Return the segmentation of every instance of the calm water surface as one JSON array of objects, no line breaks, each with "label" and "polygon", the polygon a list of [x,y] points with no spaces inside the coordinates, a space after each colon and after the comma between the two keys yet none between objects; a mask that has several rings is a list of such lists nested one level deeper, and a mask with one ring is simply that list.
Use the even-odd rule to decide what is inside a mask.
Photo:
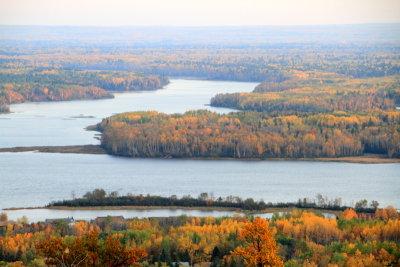
[{"label": "calm water surface", "polygon": [[257,200],[262,199],[267,202],[295,201],[299,198],[312,197],[319,193],[332,197],[340,197],[348,204],[361,199],[378,200],[383,207],[390,204],[400,208],[400,185],[399,180],[400,164],[360,164],[325,162],[261,161],[234,161],[138,159],[116,157],[104,155],[59,154],[27,152],[23,153],[0,153],[0,174],[2,185],[0,192],[0,208],[41,206],[55,200],[70,199],[73,191],[78,197],[95,188],[103,188],[108,191],[117,191],[121,194],[131,193],[169,196],[174,194],[181,196],[189,194],[196,197],[202,192],[212,192],[216,197],[220,196],[237,195],[241,197],[252,197]]},{"label": "calm water surface", "polygon": [[233,111],[231,109],[208,107],[211,98],[217,93],[230,92],[251,92],[258,83],[188,80],[175,79],[163,89],[151,91],[116,93],[114,99],[78,101],[30,103],[11,105],[12,114],[0,114],[0,147],[31,146],[66,145],[99,144],[98,140],[94,139],[95,133],[83,130],[86,126],[97,124],[104,118],[117,113],[142,110],[154,110],[167,113],[179,113],[195,109],[206,109],[222,113]]},{"label": "calm water surface", "polygon": [[[48,219],[72,218],[76,220],[92,220],[98,217],[115,216],[122,216],[125,218],[130,218],[167,217],[184,215],[196,217],[221,217],[232,216],[236,214],[241,215],[245,215],[233,212],[225,211],[213,211],[195,210],[173,209],[161,209],[139,210],[60,210],[38,209],[24,209],[18,210],[7,211],[8,218],[11,220],[17,220],[23,216],[29,217],[29,222],[35,222],[44,221]],[[272,217],[272,213],[260,214],[260,217],[268,218]]]},{"label": "calm water surface", "polygon": [[[96,188],[103,188],[108,191],[117,191],[121,194],[131,193],[169,196],[174,194],[181,196],[190,194],[195,197],[202,192],[212,192],[216,196],[237,195],[244,198],[251,197],[268,202],[295,201],[299,198],[312,197],[320,193],[329,197],[341,197],[344,203],[349,205],[361,199],[378,200],[382,206],[393,205],[400,209],[400,164],[362,164],[315,162],[271,161],[223,161],[187,160],[132,159],[100,155],[28,153],[0,153],[0,208],[43,206],[54,200],[70,199],[73,191],[78,197]],[[0,147],[47,145],[64,145],[97,144],[98,140],[94,138],[95,133],[83,130],[86,126],[98,123],[104,117],[121,112],[139,110],[155,110],[169,113],[182,112],[192,109],[208,109],[219,112],[227,112],[232,110],[215,108],[207,106],[211,97],[220,92],[243,92],[250,91],[257,85],[253,83],[223,82],[185,80],[173,80],[166,88],[158,91],[115,94],[117,98],[108,100],[18,104],[11,107],[15,113],[0,115]],[[57,219],[60,214],[53,211],[40,212],[44,216]],[[24,215],[24,211],[10,213],[10,217]],[[160,216],[176,214],[164,210]],[[111,215],[124,215],[126,211],[119,211]],[[82,213],[81,218],[90,218],[88,214]],[[94,118],[73,118],[84,115]],[[39,212],[29,211],[30,217]],[[76,211],[74,217],[79,218]]]}]

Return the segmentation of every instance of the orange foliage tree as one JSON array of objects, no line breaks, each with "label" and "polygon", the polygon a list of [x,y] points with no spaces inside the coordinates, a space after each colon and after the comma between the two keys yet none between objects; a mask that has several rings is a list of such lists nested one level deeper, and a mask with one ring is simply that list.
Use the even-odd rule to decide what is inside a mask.
[{"label": "orange foliage tree", "polygon": [[246,266],[257,266],[261,267],[266,266],[283,266],[283,262],[277,255],[278,248],[274,239],[271,232],[268,227],[268,222],[264,219],[260,218],[256,218],[253,222],[248,222],[242,230],[240,236],[240,240],[244,241],[244,246],[240,246],[236,248],[236,250],[232,252],[232,255],[236,255],[242,257]]},{"label": "orange foliage tree", "polygon": [[64,266],[108,266],[112,267],[138,265],[138,260],[139,260],[147,256],[146,252],[141,248],[128,249],[123,247],[118,237],[114,235],[110,235],[105,241],[104,245],[102,245],[95,231],[88,234],[89,235],[77,237],[71,241],[61,238],[53,237],[38,244],[37,247],[39,254],[43,255],[46,259],[45,263],[49,265]]},{"label": "orange foliage tree", "polygon": [[343,218],[346,220],[350,220],[359,218],[358,217],[358,215],[353,209],[349,208],[343,211]]}]

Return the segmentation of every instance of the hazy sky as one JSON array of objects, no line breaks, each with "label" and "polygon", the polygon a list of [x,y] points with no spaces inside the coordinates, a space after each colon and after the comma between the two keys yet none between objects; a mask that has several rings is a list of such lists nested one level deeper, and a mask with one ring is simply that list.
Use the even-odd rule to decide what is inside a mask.
[{"label": "hazy sky", "polygon": [[400,0],[0,0],[0,24],[37,25],[106,25],[110,26],[127,25],[296,25],[319,24],[385,23],[400,22]]}]

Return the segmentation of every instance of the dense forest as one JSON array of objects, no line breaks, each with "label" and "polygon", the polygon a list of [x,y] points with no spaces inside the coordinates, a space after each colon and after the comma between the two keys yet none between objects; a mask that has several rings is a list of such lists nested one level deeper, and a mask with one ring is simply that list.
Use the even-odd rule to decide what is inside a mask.
[{"label": "dense forest", "polygon": [[101,71],[78,71],[54,68],[8,68],[0,70],[0,112],[5,112],[10,111],[6,104],[18,103],[28,101],[58,101],[82,99],[90,99],[111,98],[114,96],[109,92],[116,91],[151,90],[160,88],[169,83],[168,78],[157,75],[144,75],[131,72]]},{"label": "dense forest", "polygon": [[204,157],[257,158],[302,158],[352,156],[364,153],[378,153],[393,157],[400,157],[400,111],[379,111],[357,114],[349,112],[339,111],[328,114],[320,113],[300,113],[284,114],[276,113],[240,112],[223,115],[203,110],[204,111],[189,111],[183,114],[175,114],[169,115],[156,112],[135,112],[119,114],[105,119],[97,126],[102,131],[101,144],[110,154],[132,157]]},{"label": "dense forest", "polygon": [[219,48],[211,44],[198,47],[186,46],[163,46],[159,44],[155,47],[147,48],[120,48],[116,54],[111,48],[98,49],[82,48],[66,48],[64,52],[55,54],[51,53],[51,49],[39,47],[37,49],[38,54],[30,54],[6,55],[0,56],[0,65],[4,68],[18,68],[22,66],[53,68],[58,67],[77,70],[122,71],[138,72],[150,75],[193,77],[202,79],[262,82],[282,82],[292,77],[292,71],[314,71],[334,73],[356,78],[381,77],[399,74],[400,70],[400,64],[396,51],[397,47],[389,45],[389,48],[372,50],[369,44],[363,47],[350,45],[346,46],[339,52],[336,45],[323,46],[312,44],[300,44],[293,45],[275,45],[271,47],[255,47],[241,46],[232,48],[228,43]]},{"label": "dense forest", "polygon": [[[170,116],[152,113],[131,113],[105,119],[99,128],[103,131],[102,144],[111,154],[138,157],[220,157],[247,158],[299,158],[353,156],[365,153],[376,153],[392,157],[399,157],[399,111],[394,108],[400,103],[399,25],[359,25],[355,26],[336,26],[288,28],[274,27],[225,27],[207,28],[163,27],[99,29],[88,27],[73,29],[58,27],[41,31],[42,27],[3,27],[4,37],[0,51],[1,111],[9,110],[5,104],[27,100],[53,100],[110,97],[109,91],[133,89],[155,89],[169,82],[165,77],[178,76],[206,79],[262,82],[252,93],[220,94],[211,99],[212,106],[226,107],[255,112],[248,112],[226,115],[217,115],[202,111]],[[79,42],[71,41],[71,36],[79,38]]]},{"label": "dense forest", "polygon": [[333,78],[327,79],[330,75],[323,75],[304,73],[299,73],[300,77],[280,83],[265,82],[256,87],[253,93],[248,93],[220,94],[211,99],[211,106],[229,107],[244,110],[253,110],[263,112],[283,112],[287,111],[308,112],[319,112],[324,113],[338,111],[347,111],[358,112],[378,110],[395,110],[396,104],[400,106],[400,76],[379,78],[360,79],[338,78]]},{"label": "dense forest", "polygon": [[[100,217],[90,222],[85,221],[69,222],[65,220],[55,220],[47,222],[30,223],[23,217],[17,222],[8,221],[6,213],[0,216],[0,266],[40,267],[61,262],[69,266],[75,261],[75,266],[127,266],[139,264],[141,266],[175,266],[208,264],[212,266],[255,266],[247,263],[252,257],[243,251],[251,249],[251,238],[260,237],[260,245],[269,247],[268,251],[277,263],[271,266],[289,266],[293,267],[340,266],[358,267],[369,266],[398,266],[400,262],[400,215],[393,207],[377,209],[374,214],[362,214],[350,209],[340,212],[339,219],[329,219],[318,213],[297,210],[283,215],[275,214],[270,220],[248,218],[237,216],[230,218],[193,218],[184,216],[163,218],[133,219],[125,219],[121,217]],[[257,249],[252,251],[254,255],[262,251]],[[76,261],[82,261],[79,265]]]},{"label": "dense forest", "polygon": [[[316,55],[309,51],[309,46],[300,44],[300,49],[296,46],[292,47],[280,46],[269,48],[250,49],[246,47],[242,48],[192,48],[180,49],[173,47],[169,49],[163,48],[158,49],[150,55],[148,49],[141,49],[135,50],[135,55],[126,54],[118,55],[88,55],[80,56],[66,58],[62,57],[58,58],[62,66],[79,69],[118,70],[132,70],[150,74],[157,74],[169,76],[175,76],[194,77],[203,79],[216,80],[250,81],[255,82],[281,82],[291,78],[291,71],[310,71],[331,72],[357,78],[380,77],[399,74],[400,70],[399,60],[396,55],[389,53],[383,55],[376,53],[359,54],[365,52],[361,49],[341,54],[319,47],[314,47],[313,51],[318,50],[321,54]],[[280,51],[271,53],[271,49]]]},{"label": "dense forest", "polygon": [[[353,78],[364,78],[394,76],[400,73],[398,38],[399,25],[348,25],[346,26],[302,27],[161,27],[104,28],[82,27],[75,28],[61,27],[42,27],[0,26],[2,33],[0,52],[0,100],[0,110],[7,111],[5,104],[34,99],[47,100],[63,100],[79,98],[109,97],[109,93],[101,91],[149,89],[160,88],[168,82],[166,77],[180,76],[204,79],[279,83],[279,90],[285,87],[298,88],[312,86],[318,92],[337,91],[331,80],[337,86],[362,86],[362,80],[346,80]],[[351,102],[360,96],[357,106],[369,106],[368,102],[364,105],[364,99],[381,98],[380,91],[376,94],[369,92],[352,91],[349,96],[336,96],[336,103],[329,104],[333,96],[327,96],[321,106],[311,107],[303,107],[304,103],[299,99],[300,103],[288,103],[284,96],[285,108],[302,106],[305,110],[332,110],[332,105],[345,101],[342,106],[352,107]],[[259,102],[265,103],[263,96],[254,94],[239,97],[245,102],[258,102],[236,106],[256,110],[276,108],[268,106],[258,107]],[[231,106],[237,96],[217,96],[213,104],[221,106]],[[316,83],[312,73],[325,74],[324,83],[328,89]],[[299,87],[294,85],[300,76],[311,76]],[[392,103],[375,103],[380,107],[389,107]],[[17,88],[10,91],[9,84]],[[256,91],[260,90],[266,84],[262,84]],[[297,95],[307,91],[298,91]],[[49,93],[42,93],[47,88]],[[327,78],[330,74],[334,78]]]},{"label": "dense forest", "polygon": [[372,200],[369,206],[368,200],[361,200],[355,203],[354,207],[343,206],[340,198],[329,199],[328,197],[318,194],[316,199],[304,198],[292,203],[274,203],[270,202],[266,203],[263,200],[257,201],[252,198],[243,199],[237,196],[215,197],[214,194],[203,192],[196,198],[189,195],[185,195],[180,198],[175,195],[168,197],[149,195],[136,195],[128,194],[125,196],[119,196],[118,192],[107,192],[102,189],[96,189],[91,192],[87,192],[83,197],[70,200],[53,201],[46,207],[81,207],[116,206],[129,206],[152,207],[156,206],[163,207],[212,207],[236,209],[244,211],[261,211],[270,208],[301,208],[338,211],[343,211],[349,208],[353,208],[358,212],[369,213],[373,213],[380,204],[376,201]]},{"label": "dense forest", "polygon": [[279,82],[290,78],[290,71],[315,71],[336,73],[357,78],[368,77],[380,77],[399,74],[400,70],[400,61],[398,56],[400,29],[399,24],[387,25],[368,25],[281,27],[139,27],[104,28],[88,27],[73,28],[63,27],[12,27],[2,26],[3,38],[0,54],[0,65],[6,68],[17,68],[22,65],[32,67],[59,67],[78,70],[102,70],[129,71],[168,76],[182,76],[216,80],[228,80],[262,82]]},{"label": "dense forest", "polygon": [[133,157],[196,157],[265,158],[303,158],[357,156],[366,153],[384,154],[388,157],[400,157],[400,111],[396,109],[400,99],[400,76],[391,76],[375,78],[362,78],[356,79],[333,73],[291,71],[291,78],[281,82],[264,82],[257,86],[252,93],[220,94],[211,99],[211,105],[252,111],[220,115],[205,111],[192,111],[181,114],[168,115],[151,112],[126,113],[104,119],[98,128],[103,132],[101,145],[111,154]]}]

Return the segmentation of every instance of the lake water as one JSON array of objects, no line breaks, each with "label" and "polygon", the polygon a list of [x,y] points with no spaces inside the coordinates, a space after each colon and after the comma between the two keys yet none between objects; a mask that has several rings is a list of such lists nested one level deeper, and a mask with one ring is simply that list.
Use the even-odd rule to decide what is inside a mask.
[{"label": "lake water", "polygon": [[104,118],[117,113],[144,110],[154,110],[167,113],[179,113],[195,109],[206,109],[222,113],[230,112],[232,109],[209,107],[210,100],[216,93],[231,92],[251,92],[258,83],[193,80],[174,79],[163,89],[151,91],[116,93],[114,99],[92,100],[57,102],[50,102],[28,103],[11,105],[12,114],[0,114],[0,147],[32,146],[98,144],[100,142],[93,138],[95,133],[83,130],[86,126],[97,124]]},{"label": "lake water", "polygon": [[[245,213],[241,213],[230,211],[206,210],[171,209],[146,209],[112,210],[65,210],[43,209],[21,209],[19,210],[13,210],[7,211],[8,219],[16,221],[24,216],[29,217],[29,222],[39,222],[48,219],[72,218],[75,220],[84,220],[88,221],[96,219],[97,217],[116,216],[122,216],[125,218],[138,218],[161,217],[179,216],[183,215],[195,217],[210,217],[245,216]],[[273,216],[273,213],[260,213],[254,214],[251,216],[269,219]],[[331,213],[322,213],[327,219],[336,219],[336,215]],[[279,212],[280,215],[283,215],[287,212]]]},{"label": "lake water", "polygon": [[[73,191],[77,197],[96,188],[103,188],[108,191],[117,191],[121,194],[127,193],[160,195],[165,196],[176,195],[181,196],[190,194],[195,197],[203,192],[213,193],[215,197],[222,196],[235,195],[245,198],[250,197],[268,202],[282,202],[295,201],[299,198],[308,197],[313,198],[320,193],[331,198],[341,197],[344,203],[349,205],[361,199],[376,200],[383,206],[392,205],[400,209],[400,164],[360,164],[325,162],[267,161],[186,160],[138,159],[116,157],[105,155],[54,154],[27,152],[23,153],[0,153],[0,208],[43,206],[54,200],[70,199]],[[85,126],[96,124],[104,117],[121,112],[139,110],[156,110],[168,113],[183,112],[187,110],[205,108],[220,112],[227,112],[232,110],[205,106],[216,93],[252,91],[256,83],[224,82],[185,80],[171,80],[171,84],[161,90],[148,92],[116,94],[116,99],[89,101],[78,101],[50,103],[30,103],[11,106],[13,113],[0,115],[0,147],[47,145],[64,145],[97,144],[98,140],[94,139],[95,132],[84,131]],[[95,117],[78,119],[72,118],[81,115]],[[53,215],[46,213],[49,218],[60,217],[58,213]],[[22,210],[14,216],[24,215]]]},{"label": "lake water", "polygon": [[[65,210],[43,209],[24,209],[18,210],[7,211],[8,218],[15,221],[24,216],[28,217],[30,222],[35,222],[44,221],[47,219],[74,218],[76,220],[92,220],[98,217],[115,216],[122,216],[125,218],[138,218],[161,217],[179,216],[184,215],[196,217],[223,217],[236,215],[244,215],[244,214],[227,211],[188,210],[182,209],[153,209],[143,210],[139,209],[121,210]],[[265,214],[260,214],[260,217],[269,218],[273,215],[270,213]]]},{"label": "lake water", "polygon": [[205,160],[149,159],[138,159],[117,157],[105,155],[59,154],[27,152],[22,153],[0,153],[0,175],[2,183],[0,194],[0,208],[41,206],[55,200],[70,199],[73,190],[77,197],[96,188],[103,188],[108,191],[117,191],[121,194],[131,193],[136,194],[149,194],[166,196],[175,195],[181,196],[189,194],[196,197],[203,192],[212,192],[216,197],[220,196],[237,195],[244,198],[251,197],[257,200],[262,199],[267,202],[280,202],[295,201],[299,198],[312,197],[319,193],[332,197],[341,197],[346,204],[362,199],[377,200],[384,206],[391,204],[400,207],[400,185],[399,180],[400,164],[361,164],[326,162],[262,161]]}]

